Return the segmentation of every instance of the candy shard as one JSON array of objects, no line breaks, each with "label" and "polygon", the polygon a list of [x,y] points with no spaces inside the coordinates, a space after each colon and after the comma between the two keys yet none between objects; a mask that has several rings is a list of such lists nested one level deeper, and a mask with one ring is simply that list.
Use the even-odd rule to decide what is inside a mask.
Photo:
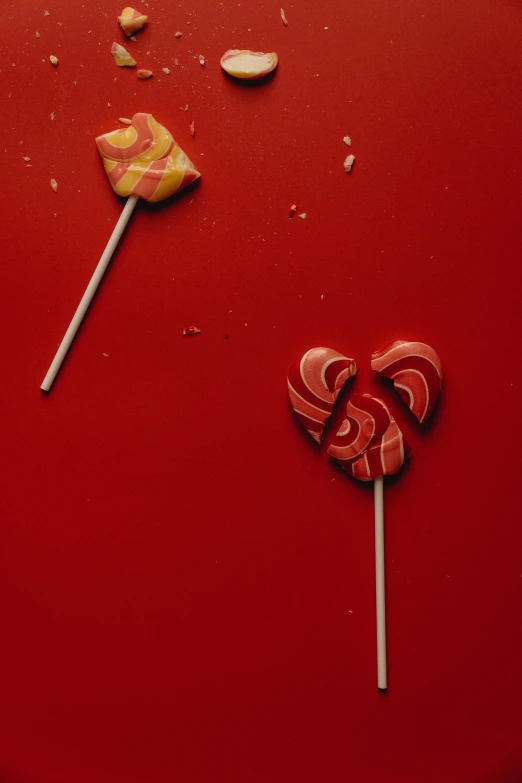
[{"label": "candy shard", "polygon": [[350,147],[351,145],[351,139],[349,136],[345,136],[344,138],[343,136],[343,141],[346,145]]},{"label": "candy shard", "polygon": [[373,370],[393,380],[394,385],[403,400],[421,424],[430,416],[435,406],[442,385],[442,371],[440,359],[434,349],[424,343],[402,340],[398,340],[372,354],[371,366]]},{"label": "candy shard", "polygon": [[145,80],[150,78],[153,76],[153,72],[149,70],[145,69],[138,69],[137,72],[137,78],[141,80]]},{"label": "candy shard", "polygon": [[136,62],[127,51],[124,47],[114,41],[111,48],[111,53],[114,58],[115,63],[120,67],[125,67],[123,66],[131,67],[135,66]]},{"label": "candy shard", "polygon": [[350,464],[357,459],[371,446],[374,441],[385,433],[390,423],[390,415],[384,403],[379,399],[368,394],[353,394],[347,404],[346,417],[343,421],[340,428],[328,448],[328,454],[341,463],[342,467],[351,471]]},{"label": "candy shard", "polygon": [[127,118],[122,117],[118,118],[119,122],[126,125],[131,125],[132,121],[132,120],[128,118]]},{"label": "candy shard", "polygon": [[198,59],[201,66],[204,67],[205,63],[205,59],[203,55],[199,55]]},{"label": "candy shard", "polygon": [[307,213],[305,212],[301,213],[297,216],[303,220],[305,220],[307,217]]},{"label": "candy shard", "polygon": [[332,412],[334,403],[341,389],[349,378],[353,377],[358,370],[355,361],[329,348],[323,347],[317,347],[309,350],[291,365],[288,375],[288,390],[292,406],[300,422],[314,439],[319,443],[327,419]]},{"label": "candy shard", "polygon": [[355,156],[353,155],[348,155],[344,162],[344,169],[346,173],[349,173],[351,170],[355,160]]},{"label": "candy shard", "polygon": [[284,26],[286,26],[288,25],[288,21],[287,19],[283,8],[281,8],[280,11],[280,15]]},{"label": "candy shard", "polygon": [[189,126],[191,137],[194,138],[195,136],[195,125],[193,120],[192,122],[190,122]]},{"label": "candy shard", "polygon": [[183,332],[182,331],[183,336],[189,336],[201,333],[201,330],[195,326],[189,326],[185,328],[184,327]]},{"label": "candy shard", "polygon": [[222,57],[220,61],[222,69],[235,78],[248,80],[261,78],[271,72],[277,67],[278,61],[278,57],[275,52],[267,53],[259,52],[255,52],[248,50],[227,50]]},{"label": "candy shard", "polygon": [[170,69],[167,67],[160,68],[164,74],[169,75],[170,73]]},{"label": "candy shard", "polygon": [[58,58],[56,56],[52,55],[51,54],[50,58],[49,58],[51,63],[55,66],[57,66],[58,62]]},{"label": "candy shard", "polygon": [[148,15],[144,15],[131,7],[125,7],[118,18],[118,22],[127,36],[131,37],[134,33],[143,28],[148,19]]},{"label": "candy shard", "polygon": [[144,113],[138,113],[133,116],[131,126],[99,136],[96,141],[107,174],[114,190],[120,196],[136,195],[150,202],[160,201],[183,189],[200,177],[200,174],[166,128],[156,122],[152,115]]},{"label": "candy shard", "polygon": [[58,187],[58,183],[57,182],[53,177],[50,181],[50,183],[51,187],[54,192],[57,192]]},{"label": "candy shard", "polygon": [[183,36],[183,35],[184,34],[179,31],[177,31],[174,35],[175,38],[179,38]]},{"label": "candy shard", "polygon": [[397,474],[412,450],[390,413],[390,423],[384,434],[370,446],[364,454],[359,459],[348,466],[352,476],[360,481],[370,481],[380,476]]},{"label": "candy shard", "polygon": [[289,211],[288,215],[288,219],[290,219],[295,215],[297,211],[297,207],[296,204],[292,204]]}]

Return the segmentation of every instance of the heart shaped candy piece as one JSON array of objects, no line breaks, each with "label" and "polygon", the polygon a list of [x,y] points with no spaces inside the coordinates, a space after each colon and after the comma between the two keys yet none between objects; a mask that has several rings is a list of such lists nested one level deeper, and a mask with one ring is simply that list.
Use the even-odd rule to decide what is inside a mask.
[{"label": "heart shaped candy piece", "polygon": [[402,399],[421,423],[425,422],[434,409],[441,387],[442,379],[441,361],[434,349],[424,343],[402,340],[398,340],[372,354],[371,364],[372,369],[392,380]]},{"label": "heart shaped candy piece", "polygon": [[346,417],[327,450],[328,454],[341,463],[343,468],[351,473],[351,463],[362,456],[375,440],[383,436],[389,425],[390,421],[389,413],[383,402],[370,394],[360,394],[354,393],[346,405]]},{"label": "heart shaped candy piece", "polygon": [[341,389],[349,378],[356,374],[357,370],[355,361],[329,348],[323,347],[317,347],[309,350],[291,365],[288,376],[288,388],[291,404],[299,420],[314,439],[319,443],[327,419],[332,411],[334,403]]}]

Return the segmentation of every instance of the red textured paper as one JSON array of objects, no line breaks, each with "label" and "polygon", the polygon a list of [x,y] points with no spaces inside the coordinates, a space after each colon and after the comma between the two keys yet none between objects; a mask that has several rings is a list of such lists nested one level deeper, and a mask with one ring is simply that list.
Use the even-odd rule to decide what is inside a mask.
[{"label": "red textured paper", "polygon": [[[0,271],[2,461],[0,503],[0,780],[4,783],[269,783],[349,781],[353,783],[518,783],[522,777],[522,532],[519,510],[520,385],[521,21],[519,4],[508,0],[296,3],[285,7],[289,27],[281,23],[279,4],[196,0],[187,5],[149,0],[150,25],[127,44],[115,21],[122,5],[75,0],[9,1],[2,7],[2,260]],[[389,693],[376,690],[372,493],[330,465],[290,414],[285,385],[287,366],[300,352],[319,343],[355,357],[360,368],[356,389],[384,394],[413,448],[411,464],[385,490]],[[201,183],[171,203],[139,206],[50,396],[38,387],[123,206],[106,179],[93,139],[136,111],[149,111],[167,127],[202,171]],[[397,337],[432,343],[444,361],[445,385],[440,405],[427,432],[421,432],[399,401],[370,376],[370,353]],[[278,52],[280,63],[274,78],[261,85],[238,84],[221,72],[218,59],[231,47]],[[153,78],[141,83],[133,70],[116,68],[109,51],[113,41],[122,42]],[[193,322],[203,331],[195,340],[184,340],[181,330]],[[308,219],[286,219],[293,202]],[[357,156],[351,175],[343,172],[347,153]]]}]

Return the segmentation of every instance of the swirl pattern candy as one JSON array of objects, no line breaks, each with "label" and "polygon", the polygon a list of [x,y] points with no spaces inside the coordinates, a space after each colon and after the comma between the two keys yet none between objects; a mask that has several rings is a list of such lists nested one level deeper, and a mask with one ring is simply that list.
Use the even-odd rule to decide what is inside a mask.
[{"label": "swirl pattern candy", "polygon": [[184,188],[201,176],[166,128],[160,125],[150,114],[138,113],[132,117],[132,123],[129,127],[111,132],[98,137],[96,141],[108,177],[115,192],[122,197],[134,195],[151,202],[156,202],[164,199]]},{"label": "swirl pattern candy", "polygon": [[442,385],[442,373],[440,360],[434,349],[424,343],[401,340],[397,340],[378,351],[372,354],[371,366],[373,370],[393,380],[394,385],[401,397],[416,417],[421,423],[425,422],[434,409]]},{"label": "swirl pattern candy", "polygon": [[390,422],[384,434],[368,448],[364,454],[356,461],[349,465],[349,469],[353,477],[362,481],[370,481],[380,476],[397,474],[411,450],[396,422],[388,412]]},{"label": "swirl pattern candy", "polygon": [[144,26],[148,19],[148,16],[143,14],[131,7],[125,7],[118,19],[119,23],[126,35],[130,37]]},{"label": "swirl pattern candy", "polygon": [[291,366],[288,376],[288,388],[291,404],[299,420],[312,437],[319,443],[326,420],[332,412],[333,405],[341,389],[349,378],[356,374],[357,370],[355,361],[331,349],[323,347],[317,347],[309,350]]},{"label": "swirl pattern candy", "polygon": [[374,441],[384,435],[390,423],[390,414],[382,401],[368,394],[353,394],[347,405],[346,416],[327,451],[336,461],[340,462],[343,468],[351,473],[351,463],[367,451]]},{"label": "swirl pattern candy", "polygon": [[111,48],[111,53],[113,57],[116,64],[120,67],[134,67],[136,64],[136,62],[125,48],[119,44],[113,41]]}]

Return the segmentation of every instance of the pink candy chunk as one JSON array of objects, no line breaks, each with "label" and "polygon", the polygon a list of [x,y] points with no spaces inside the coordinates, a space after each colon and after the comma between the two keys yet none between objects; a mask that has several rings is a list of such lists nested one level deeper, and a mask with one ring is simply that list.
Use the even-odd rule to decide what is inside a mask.
[{"label": "pink candy chunk", "polygon": [[431,414],[434,408],[441,388],[442,380],[441,361],[434,349],[424,343],[402,340],[398,340],[372,354],[371,366],[373,370],[392,380],[402,399],[421,423],[425,422]]},{"label": "pink candy chunk", "polygon": [[384,435],[376,440],[358,460],[352,463],[349,467],[352,477],[362,481],[370,481],[380,476],[396,474],[401,468],[411,451],[410,447],[394,419],[390,416],[390,423]]},{"label": "pink candy chunk", "polygon": [[355,361],[329,348],[317,347],[309,350],[291,365],[288,376],[288,390],[292,406],[300,422],[314,439],[319,443],[327,419],[332,412],[334,403],[341,389],[349,378],[353,377],[357,373],[357,369]]}]

